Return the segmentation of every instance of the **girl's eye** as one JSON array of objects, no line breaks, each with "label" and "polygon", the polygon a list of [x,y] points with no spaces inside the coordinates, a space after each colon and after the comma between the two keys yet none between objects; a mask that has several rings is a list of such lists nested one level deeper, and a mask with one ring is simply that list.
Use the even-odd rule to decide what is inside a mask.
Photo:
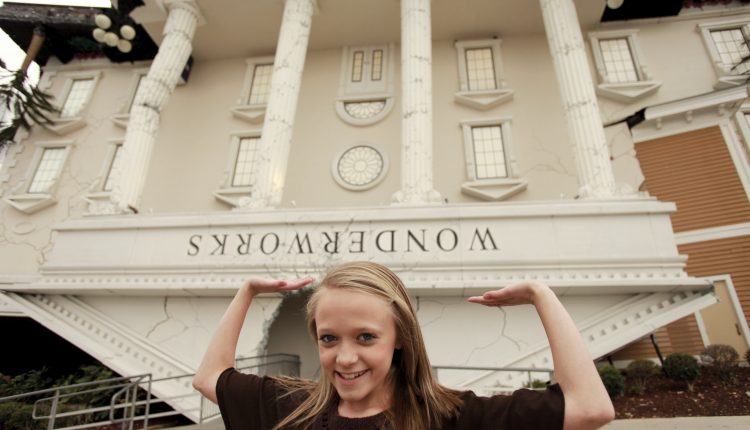
[{"label": "girl's eye", "polygon": [[328,343],[332,342],[336,340],[335,336],[331,335],[323,335],[319,337],[319,341],[322,343]]},{"label": "girl's eye", "polygon": [[359,340],[365,342],[369,342],[375,340],[375,336],[373,334],[369,333],[364,333],[359,335]]}]

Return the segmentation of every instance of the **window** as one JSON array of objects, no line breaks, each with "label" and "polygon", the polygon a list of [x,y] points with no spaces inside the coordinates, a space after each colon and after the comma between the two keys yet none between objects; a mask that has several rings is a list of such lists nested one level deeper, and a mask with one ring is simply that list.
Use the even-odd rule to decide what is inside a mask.
[{"label": "window", "polygon": [[627,38],[616,38],[610,39],[599,40],[599,48],[602,54],[607,83],[618,83],[637,82],[639,78]]},{"label": "window", "polygon": [[11,206],[25,213],[32,213],[56,203],[54,195],[71,148],[73,146],[72,142],[38,142],[25,180],[20,183],[5,199]]},{"label": "window", "polygon": [[113,208],[111,196],[113,190],[119,177],[119,173],[123,170],[122,166],[123,160],[123,139],[113,139],[106,142],[107,149],[101,169],[96,181],[92,185],[84,198],[88,203],[87,215],[97,215],[112,214]]},{"label": "window", "polygon": [[747,21],[727,20],[716,22],[698,24],[698,28],[701,34],[718,79],[713,87],[720,89],[745,83],[746,77],[742,74],[750,71],[747,64],[740,64],[742,59],[749,55],[748,42],[750,38],[750,25]]},{"label": "window", "polygon": [[251,186],[251,176],[259,142],[259,137],[241,137],[237,146],[237,154],[235,158],[235,165],[232,174],[232,187],[236,187]]},{"label": "window", "polygon": [[462,186],[462,193],[482,199],[495,201],[505,199],[525,189],[527,185],[526,181],[515,174],[517,170],[512,152],[510,128],[510,119],[506,118],[495,119],[466,121],[461,123],[463,131],[466,164],[467,180]]},{"label": "window", "polygon": [[251,186],[254,180],[258,167],[259,160],[258,153],[261,138],[260,131],[254,130],[233,134],[230,139],[229,155],[224,177],[219,189],[214,192],[214,196],[219,200],[234,207],[239,207],[241,199],[250,197]]},{"label": "window", "polygon": [[487,90],[492,90],[497,88],[494,63],[492,49],[488,48],[473,48],[465,50],[466,60],[466,70],[468,81],[468,91]]},{"label": "window", "polygon": [[474,178],[479,179],[502,178],[507,177],[507,168],[500,125],[489,125],[485,126],[475,126],[471,127],[472,139],[472,157],[474,161]]},{"label": "window", "polygon": [[273,73],[273,64],[274,58],[269,56],[250,59],[246,61],[246,70],[241,93],[236,105],[231,110],[234,117],[252,123],[259,123],[263,121],[267,104],[271,89],[271,81]]},{"label": "window", "polygon": [[126,99],[119,111],[119,112],[112,116],[111,119],[116,125],[126,128],[135,102],[136,95],[144,82],[148,72],[147,68],[134,71],[129,88]]},{"label": "window", "polygon": [[270,93],[272,70],[273,72],[273,63],[269,64],[256,64],[254,68],[252,82],[249,95],[248,104],[252,105],[261,104],[266,104]]},{"label": "window", "polygon": [[46,128],[60,135],[65,135],[73,131],[80,129],[86,125],[85,114],[100,76],[100,72],[81,72],[67,75],[61,94],[58,100],[59,115]]},{"label": "window", "polygon": [[342,58],[339,90],[339,94],[335,105],[336,111],[340,118],[351,125],[362,126],[374,124],[386,117],[393,107],[393,60],[391,56],[393,46],[380,45],[382,46],[344,47]]},{"label": "window", "polygon": [[504,80],[500,52],[500,39],[495,39],[459,41],[454,44],[456,48],[459,74],[459,90],[455,95],[456,102],[481,110],[486,110],[512,99],[513,91],[508,88]]},{"label": "window", "polygon": [[55,147],[53,148],[44,148],[41,159],[37,167],[28,189],[28,193],[46,193],[56,181],[62,166],[66,152],[66,148]]},{"label": "window", "polygon": [[750,51],[746,42],[747,38],[743,28],[730,28],[710,31],[711,38],[717,50],[721,62],[724,67],[731,71],[734,67],[733,74],[739,74],[748,71],[747,64],[741,64],[742,59],[750,55]]},{"label": "window", "polygon": [[63,105],[60,111],[60,118],[70,118],[78,116],[86,104],[88,100],[94,84],[94,78],[85,78],[83,79],[74,79],[71,84],[70,89]]},{"label": "window", "polygon": [[103,191],[107,192],[111,192],[113,188],[114,183],[114,179],[121,168],[122,158],[122,144],[120,143],[114,145],[114,154],[110,158],[110,160],[105,179],[102,188]]},{"label": "window", "polygon": [[389,162],[385,151],[376,144],[360,142],[343,148],[336,156],[332,165],[332,174],[335,181],[343,188],[354,191],[362,191],[367,190],[376,186],[383,180],[387,173],[389,168]]},{"label": "window", "polygon": [[596,92],[601,96],[625,103],[629,103],[652,94],[661,86],[661,82],[653,81],[644,63],[637,40],[637,30],[619,30],[621,31],[595,32],[588,34],[597,71],[599,82]]}]

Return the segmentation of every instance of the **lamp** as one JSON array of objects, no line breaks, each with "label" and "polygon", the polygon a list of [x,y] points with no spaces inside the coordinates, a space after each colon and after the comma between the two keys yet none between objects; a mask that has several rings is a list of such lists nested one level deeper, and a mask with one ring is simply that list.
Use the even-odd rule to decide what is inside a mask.
[{"label": "lamp", "polygon": [[606,0],[606,5],[611,9],[617,9],[621,7],[623,5],[624,1],[625,0]]},{"label": "lamp", "polygon": [[95,15],[94,21],[97,26],[92,32],[92,36],[97,42],[102,43],[110,47],[116,47],[121,53],[129,53],[133,47],[132,41],[136,36],[136,31],[134,27],[128,24],[124,24],[120,26],[119,31],[113,28],[113,20],[108,16],[103,13]]}]

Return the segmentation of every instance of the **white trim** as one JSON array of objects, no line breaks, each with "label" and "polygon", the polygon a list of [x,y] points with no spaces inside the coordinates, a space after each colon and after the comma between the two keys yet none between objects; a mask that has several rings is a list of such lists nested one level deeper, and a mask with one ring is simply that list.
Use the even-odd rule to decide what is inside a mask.
[{"label": "white trim", "polygon": [[645,113],[645,120],[631,129],[634,143],[645,141],[717,125],[730,120],[736,111],[747,98],[747,91],[745,87],[734,87],[727,89],[719,90],[646,108]]},{"label": "white trim", "polygon": [[[230,108],[230,111],[235,118],[254,124],[262,123],[264,119],[267,106],[267,102],[264,103],[250,104],[249,99],[251,95],[252,85],[254,80],[256,67],[260,65],[274,64],[275,56],[264,56],[246,59],[246,66],[244,78],[240,94],[234,107]],[[270,80],[269,82],[269,91],[270,89]]]},{"label": "white trim", "polygon": [[692,315],[694,315],[701,339],[704,347],[705,347],[711,344],[705,325],[705,323],[699,311],[697,311]]},{"label": "white trim", "polygon": [[63,136],[86,126],[87,124],[85,117],[90,107],[92,99],[99,81],[103,72],[99,71],[83,71],[65,74],[66,81],[60,94],[56,99],[55,105],[58,109],[62,109],[68,97],[74,81],[85,79],[93,79],[93,83],[85,101],[82,106],[77,116],[71,117],[60,117],[59,113],[53,118],[51,123],[43,125],[45,128],[61,136]]},{"label": "white trim", "polygon": [[[357,46],[343,46],[339,79],[338,96],[334,102],[334,109],[341,120],[351,125],[358,126],[367,126],[378,123],[388,116],[395,104],[394,93],[395,62],[394,57],[395,47],[392,43],[387,45]],[[384,102],[383,109],[366,118],[358,118],[351,115],[346,108],[346,104],[358,102]],[[361,82],[352,82],[350,78],[352,73],[353,55],[355,51],[364,51],[364,57],[362,74],[363,78]],[[383,51],[381,67],[381,79],[377,81],[371,81],[371,63],[372,53],[378,50]]]},{"label": "white trim", "polygon": [[99,174],[92,183],[87,194],[83,196],[83,199],[88,202],[88,208],[85,215],[96,215],[113,214],[111,200],[112,191],[107,191],[103,189],[105,185],[113,163],[117,147],[124,144],[124,138],[108,139],[107,142],[108,148]]},{"label": "white trim", "polygon": [[[5,199],[8,204],[18,210],[27,214],[31,214],[52,205],[56,203],[54,195],[59,185],[72,147],[75,145],[73,141],[43,141],[35,143],[36,148],[24,178],[9,194]],[[29,193],[28,190],[39,166],[44,152],[47,148],[61,148],[65,149],[60,166],[54,181],[44,193]]]},{"label": "white trim", "polygon": [[[506,102],[512,100],[514,91],[508,87],[505,79],[500,49],[501,39],[482,39],[480,40],[473,40],[457,41],[453,44],[456,49],[459,80],[459,89],[455,94],[454,98],[455,102],[479,110],[487,110]],[[495,89],[487,90],[470,90],[468,82],[468,73],[465,54],[467,49],[476,49],[478,48],[489,48],[492,50],[495,79]]]},{"label": "white trim", "polygon": [[750,236],[750,223],[743,223],[739,224],[735,224],[689,231],[685,232],[675,233],[675,241],[676,245],[681,245],[728,238],[744,236]]},{"label": "white trim", "polygon": [[[526,190],[528,182],[524,179],[517,176],[518,169],[512,143],[512,137],[510,126],[512,121],[510,117],[493,118],[472,120],[464,120],[459,123],[462,129],[467,181],[462,183],[461,190],[463,194],[489,201],[500,201]],[[472,129],[485,126],[500,126],[506,173],[506,177],[480,179],[476,179],[475,158]]]},{"label": "white trim", "polygon": [[[337,152],[332,161],[331,168],[332,175],[337,184],[343,188],[353,191],[364,191],[372,188],[376,186],[387,176],[389,169],[389,160],[386,151],[380,145],[369,142],[361,142],[343,147]],[[382,166],[380,171],[376,177],[369,183],[362,185],[355,185],[351,184],[341,177],[339,171],[338,167],[341,157],[349,150],[359,146],[368,147],[376,151],[381,158],[382,162]]]},{"label": "white trim", "polygon": [[133,70],[130,83],[127,97],[116,114],[112,115],[110,119],[117,125],[123,128],[126,128],[130,117],[130,112],[135,101],[136,94],[144,79],[147,75],[149,70],[148,68],[142,68]]},{"label": "white trim", "polygon": [[[643,55],[636,37],[638,29],[623,29],[619,30],[592,32],[588,34],[600,82],[597,86],[597,94],[620,102],[629,103],[654,93],[661,87],[661,82],[654,81],[643,60]],[[632,61],[638,80],[633,82],[609,82],[608,74],[601,49],[600,41],[610,39],[625,39],[629,47]]]},{"label": "white trim", "polygon": [[726,144],[738,176],[743,186],[748,202],[750,202],[750,164],[748,164],[747,154],[745,152],[739,140],[730,123],[723,123],[719,125]]},{"label": "white trim", "polygon": [[738,321],[739,321],[740,329],[747,345],[750,345],[750,326],[748,326],[747,318],[744,313],[731,278],[730,274],[726,274],[720,275],[701,277],[713,283],[720,281],[726,283],[727,291]]}]

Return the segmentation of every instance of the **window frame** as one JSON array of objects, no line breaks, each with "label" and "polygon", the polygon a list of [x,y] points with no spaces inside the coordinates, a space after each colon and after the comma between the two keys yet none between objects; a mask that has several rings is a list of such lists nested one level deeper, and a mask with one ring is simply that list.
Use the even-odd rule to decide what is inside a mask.
[{"label": "window frame", "polygon": [[[506,199],[526,189],[527,181],[520,177],[514,150],[511,128],[512,121],[510,117],[465,120],[460,122],[463,140],[465,163],[465,169],[467,181],[463,183],[461,187],[462,193],[484,200],[493,201],[498,201]],[[488,178],[478,178],[476,168],[477,163],[474,148],[473,129],[477,127],[489,127],[496,126],[500,127],[500,134],[502,141],[506,177]]]},{"label": "window frame", "polygon": [[[501,52],[501,39],[492,39],[462,40],[453,43],[456,50],[459,82],[459,88],[454,97],[456,102],[478,110],[486,110],[512,100],[514,91],[506,85]],[[469,71],[466,56],[467,50],[478,49],[487,49],[491,49],[492,55],[492,63],[494,68],[495,88],[491,89],[469,90]]]},{"label": "window frame", "polygon": [[[640,47],[637,36],[639,31],[635,29],[625,29],[621,30],[592,32],[588,34],[590,44],[599,83],[596,89],[597,93],[601,96],[625,103],[629,103],[655,93],[661,87],[661,82],[654,80],[644,60],[644,56]],[[600,42],[615,39],[624,39],[628,46],[634,69],[638,79],[630,82],[611,82],[602,50]]]},{"label": "window frame", "polygon": [[138,90],[142,84],[143,80],[148,74],[149,68],[140,68],[133,71],[130,80],[127,96],[118,112],[111,117],[112,121],[117,125],[121,127],[126,128],[130,118],[133,106]]},{"label": "window frame", "polygon": [[[25,174],[24,178],[12,191],[5,199],[8,204],[20,211],[29,214],[33,213],[52,205],[56,203],[55,194],[60,184],[62,175],[64,171],[72,149],[74,146],[74,141],[41,141],[35,143],[35,150]],[[62,149],[64,150],[58,171],[51,185],[43,192],[28,192],[42,161],[44,153],[47,149]]]},{"label": "window frame", "polygon": [[714,85],[714,89],[721,89],[744,84],[746,80],[746,75],[737,75],[732,73],[731,68],[724,64],[711,34],[714,31],[737,29],[741,30],[743,34],[750,39],[750,22],[746,19],[733,19],[728,20],[699,23],[697,29],[701,35],[705,46],[708,52],[710,61],[717,76],[717,81]]},{"label": "window frame", "polygon": [[[247,130],[230,134],[229,152],[223,178],[218,189],[214,191],[215,198],[220,201],[233,207],[239,207],[241,199],[249,198],[252,189],[251,185],[241,186],[233,186],[235,172],[241,141],[246,138],[258,138],[257,144],[260,145],[262,137],[261,130],[257,129],[255,130]],[[259,163],[259,157],[254,157],[251,172],[257,172]]]},{"label": "window frame", "polygon": [[[246,59],[245,62],[246,66],[242,86],[237,100],[235,106],[230,109],[233,116],[238,119],[254,124],[261,123],[264,119],[267,106],[267,102],[250,104],[249,100],[251,96],[253,82],[255,78],[256,67],[270,64],[273,69],[275,57],[271,56],[263,56]],[[269,92],[273,76],[273,70],[269,84]]]},{"label": "window frame", "polygon": [[[102,71],[83,71],[81,72],[69,73],[64,75],[66,80],[59,94],[56,98],[55,105],[59,110],[57,114],[52,118],[52,122],[44,127],[59,135],[63,136],[86,126],[87,124],[85,118],[89,110],[100,79]],[[85,102],[76,116],[66,117],[61,117],[61,111],[67,100],[73,87],[74,80],[93,79],[91,89],[86,98]]]},{"label": "window frame", "polygon": [[[375,124],[384,119],[392,111],[394,104],[394,87],[395,65],[394,54],[395,48],[393,44],[377,45],[347,46],[342,48],[338,96],[334,103],[336,112],[342,121],[355,126],[367,126]],[[359,82],[351,79],[354,67],[354,58],[357,52],[363,52],[362,78]],[[376,51],[381,51],[380,62],[380,79],[373,79],[373,56]],[[351,105],[362,105],[363,109],[351,109],[347,107]],[[354,113],[358,111],[366,113],[360,116]]]}]

